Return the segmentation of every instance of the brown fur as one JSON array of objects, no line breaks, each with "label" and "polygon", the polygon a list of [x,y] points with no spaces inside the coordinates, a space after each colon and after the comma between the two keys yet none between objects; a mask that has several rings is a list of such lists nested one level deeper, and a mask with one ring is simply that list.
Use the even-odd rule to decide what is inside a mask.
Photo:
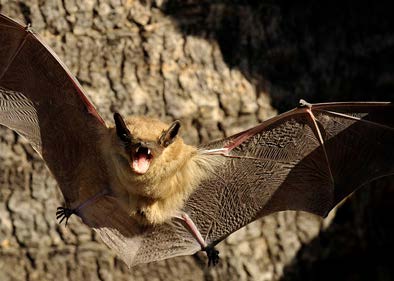
[{"label": "brown fur", "polygon": [[132,161],[118,137],[114,128],[109,129],[108,134],[103,142],[103,149],[106,154],[108,170],[110,171],[111,187],[116,197],[118,197],[128,211],[130,215],[145,224],[159,224],[174,216],[182,207],[184,202],[201,181],[208,176],[216,164],[215,158],[200,154],[196,147],[185,144],[180,137],[176,137],[173,143],[165,148],[158,145],[158,140],[163,131],[170,126],[158,120],[142,117],[128,117],[125,122],[133,137],[144,141],[153,143],[156,147],[154,157],[147,172],[141,175],[134,173],[130,166]]}]

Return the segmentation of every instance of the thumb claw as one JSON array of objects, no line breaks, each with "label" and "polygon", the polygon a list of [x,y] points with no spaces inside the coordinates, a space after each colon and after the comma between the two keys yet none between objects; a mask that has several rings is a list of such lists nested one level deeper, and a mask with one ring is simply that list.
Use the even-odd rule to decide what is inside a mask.
[{"label": "thumb claw", "polygon": [[69,219],[71,215],[75,213],[75,210],[67,208],[62,207],[58,207],[57,209],[56,216],[57,220],[61,220],[59,222],[60,225],[65,219],[65,226],[67,226],[68,222]]}]

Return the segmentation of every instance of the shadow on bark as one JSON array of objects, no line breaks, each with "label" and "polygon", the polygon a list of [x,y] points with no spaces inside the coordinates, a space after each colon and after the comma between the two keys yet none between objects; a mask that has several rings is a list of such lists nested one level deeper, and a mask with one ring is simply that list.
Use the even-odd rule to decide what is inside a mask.
[{"label": "shadow on bark", "polygon": [[311,102],[353,100],[394,100],[394,64],[389,62],[394,62],[394,44],[392,33],[394,22],[388,1],[373,5],[365,1],[305,1],[294,3],[283,1],[222,0],[210,1],[190,1],[168,0],[162,8],[164,13],[170,16],[184,34],[196,36],[216,41],[222,53],[224,61],[232,68],[237,68],[254,84],[258,92],[267,92],[270,96],[274,107],[281,112],[295,106],[301,97]]},{"label": "shadow on bark", "polygon": [[292,262],[285,267],[282,281],[293,280],[382,280],[393,280],[394,272],[394,263],[392,257],[394,249],[394,222],[392,218],[394,208],[392,203],[394,199],[394,187],[393,183],[394,177],[392,176],[374,183],[355,193],[353,197],[338,209],[335,219],[328,228],[324,230],[314,239],[299,250]]}]

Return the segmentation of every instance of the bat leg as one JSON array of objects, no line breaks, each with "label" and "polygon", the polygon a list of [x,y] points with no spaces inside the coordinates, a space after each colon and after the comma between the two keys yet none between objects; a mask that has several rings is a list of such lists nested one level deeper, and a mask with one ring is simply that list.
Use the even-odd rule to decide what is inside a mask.
[{"label": "bat leg", "polygon": [[218,264],[219,260],[219,251],[214,248],[216,247],[212,246],[208,246],[203,249],[206,253],[208,258],[208,266],[216,266]]},{"label": "bat leg", "polygon": [[176,216],[176,217],[184,221],[187,226],[188,229],[195,238],[196,240],[200,245],[202,249],[202,250],[206,252],[208,259],[208,266],[214,265],[212,266],[214,266],[218,264],[219,260],[219,251],[215,249],[216,248],[212,245],[207,245],[197,227],[191,218],[185,213],[183,212]]}]

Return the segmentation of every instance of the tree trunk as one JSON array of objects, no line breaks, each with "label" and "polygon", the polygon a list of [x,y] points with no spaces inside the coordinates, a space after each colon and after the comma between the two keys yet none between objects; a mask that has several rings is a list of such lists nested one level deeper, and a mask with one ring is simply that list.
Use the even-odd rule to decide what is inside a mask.
[{"label": "tree trunk", "polygon": [[[280,1],[198,1],[94,0],[84,1],[28,0],[18,1],[0,0],[0,12],[24,22],[29,21],[35,31],[41,35],[77,77],[104,119],[111,123],[112,112],[116,110],[124,114],[142,114],[167,120],[180,119],[183,125],[181,131],[187,142],[195,144],[230,135],[297,105],[298,99],[303,98],[311,102],[336,100],[394,100],[394,51],[393,19],[389,5],[372,6],[356,1],[338,2],[303,1],[288,5]],[[26,141],[3,126],[0,130],[0,280],[295,280],[394,280],[393,253],[394,245],[394,221],[391,216],[394,209],[394,177],[383,179],[358,192],[325,220],[300,212],[284,212],[263,218],[242,229],[220,244],[221,262],[216,268],[207,268],[204,253],[138,266],[129,270],[77,217],[72,217],[67,228],[58,225],[55,217],[56,207],[62,205],[62,198],[55,181],[41,160]]]}]

